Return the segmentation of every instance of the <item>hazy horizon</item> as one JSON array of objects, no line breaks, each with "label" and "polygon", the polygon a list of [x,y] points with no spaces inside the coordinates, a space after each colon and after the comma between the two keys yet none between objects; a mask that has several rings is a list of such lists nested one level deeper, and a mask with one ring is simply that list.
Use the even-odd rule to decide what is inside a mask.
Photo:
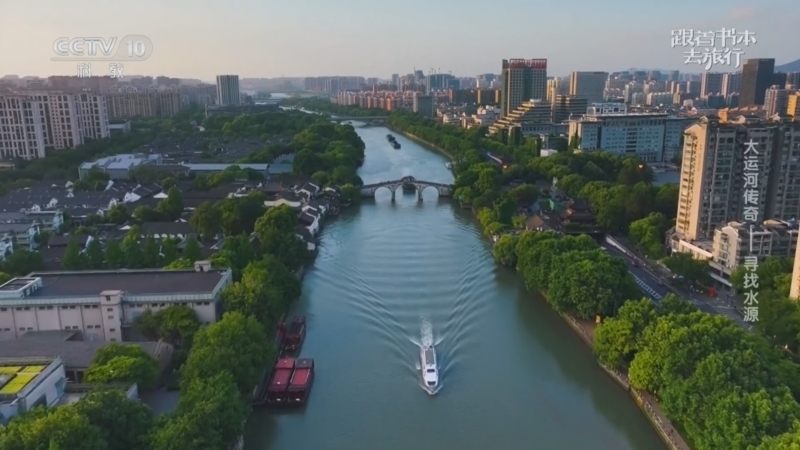
[{"label": "hazy horizon", "polygon": [[[274,4],[246,0],[214,5],[201,5],[185,0],[166,2],[143,0],[120,13],[119,6],[95,0],[74,0],[67,3],[50,0],[33,0],[29,2],[5,2],[0,23],[0,73],[25,76],[76,75],[75,63],[51,61],[54,41],[60,37],[119,37],[135,34],[149,36],[155,51],[147,61],[126,63],[124,75],[157,75],[213,81],[217,74],[236,74],[243,78],[262,78],[346,75],[387,78],[393,73],[406,74],[415,68],[427,72],[432,68],[459,76],[499,73],[501,58],[548,58],[548,76],[564,76],[573,71],[619,71],[636,67],[699,73],[704,69],[697,65],[684,65],[683,48],[670,48],[670,36],[673,29],[715,30],[726,27],[755,32],[758,42],[745,49],[743,58],[776,58],[776,66],[800,59],[800,53],[794,45],[800,33],[793,26],[800,13],[800,3],[795,0],[766,0],[758,4],[713,0],[699,4],[686,0],[645,6],[631,0],[623,0],[617,4],[546,0],[535,3],[510,0],[499,7],[445,0],[433,4],[409,0],[400,5],[355,0],[346,6],[315,0],[286,4]],[[713,67],[712,71],[735,71],[734,65]],[[495,28],[486,24],[493,18],[503,19]]]}]

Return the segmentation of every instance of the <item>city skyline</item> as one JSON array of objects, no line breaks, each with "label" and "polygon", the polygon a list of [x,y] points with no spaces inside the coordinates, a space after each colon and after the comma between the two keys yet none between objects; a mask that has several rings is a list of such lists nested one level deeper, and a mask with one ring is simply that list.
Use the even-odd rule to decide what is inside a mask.
[{"label": "city skyline", "polygon": [[[790,46],[792,18],[800,15],[800,5],[790,0],[773,0],[757,4],[714,1],[692,6],[691,18],[674,14],[674,6],[657,5],[639,13],[630,1],[611,9],[607,5],[546,1],[534,5],[513,1],[503,5],[517,12],[505,17],[503,25],[494,29],[486,26],[486,5],[450,5],[450,1],[433,6],[414,0],[404,6],[404,11],[424,11],[428,14],[397,14],[392,7],[359,2],[347,8],[314,1],[288,5],[265,5],[246,0],[235,6],[200,6],[181,0],[166,4],[145,0],[121,17],[116,10],[92,0],[75,0],[67,6],[50,0],[43,0],[36,5],[17,3],[4,5],[4,16],[0,20],[0,48],[3,52],[2,72],[24,76],[75,75],[75,63],[53,62],[53,42],[60,37],[99,36],[104,38],[138,34],[150,37],[155,51],[147,61],[126,64],[125,74],[165,75],[174,77],[212,80],[221,73],[236,73],[242,78],[262,78],[343,75],[357,75],[386,78],[392,73],[436,69],[462,76],[499,72],[502,58],[547,58],[549,76],[566,76],[573,71],[622,71],[637,66],[698,73],[704,69],[697,65],[684,65],[683,48],[670,48],[670,34],[673,29],[716,30],[723,27],[755,32],[758,42],[745,49],[744,58],[775,58],[778,66],[800,58]],[[355,22],[359,14],[387,19]],[[712,68],[716,71],[736,70],[733,65]],[[545,22],[530,19],[547,14]],[[411,20],[415,33],[406,33]],[[579,17],[572,12],[580,5]]]}]

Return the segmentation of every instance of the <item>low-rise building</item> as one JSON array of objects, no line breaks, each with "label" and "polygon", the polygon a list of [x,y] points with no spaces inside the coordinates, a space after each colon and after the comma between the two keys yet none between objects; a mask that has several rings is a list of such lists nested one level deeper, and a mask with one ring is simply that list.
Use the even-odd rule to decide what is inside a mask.
[{"label": "low-rise building", "polygon": [[730,222],[725,226],[716,228],[714,232],[712,258],[710,262],[711,266],[719,271],[720,276],[727,279],[730,275],[739,265],[744,263],[745,256],[756,256],[761,263],[769,256],[782,257],[793,257],[797,248],[798,234],[798,222],[787,222],[776,220],[767,220],[760,224],[754,224],[738,222]]},{"label": "low-rise building", "polygon": [[10,419],[31,409],[38,406],[56,406],[64,394],[67,382],[64,366],[60,358],[2,358],[0,362],[0,424],[6,424]]},{"label": "low-rise building", "polygon": [[44,211],[31,211],[9,212],[0,212],[0,223],[29,224],[38,223],[41,232],[55,232],[60,229],[64,222],[63,212],[60,210],[46,210]]},{"label": "low-rise building", "polygon": [[39,247],[39,243],[37,241],[37,237],[40,232],[40,227],[38,222],[34,222],[32,223],[0,223],[0,236],[7,236],[12,240],[17,248],[24,248],[34,250]]},{"label": "low-rise building", "polygon": [[197,261],[194,269],[178,270],[126,270],[34,272],[25,277],[16,278],[0,286],[0,340],[15,339],[29,331],[66,330],[81,331],[88,340],[123,342],[130,339],[133,324],[137,317],[148,310],[155,311],[173,305],[187,306],[193,309],[202,323],[208,324],[217,321],[220,315],[220,293],[232,280],[232,271],[228,268],[213,268],[208,261]]}]

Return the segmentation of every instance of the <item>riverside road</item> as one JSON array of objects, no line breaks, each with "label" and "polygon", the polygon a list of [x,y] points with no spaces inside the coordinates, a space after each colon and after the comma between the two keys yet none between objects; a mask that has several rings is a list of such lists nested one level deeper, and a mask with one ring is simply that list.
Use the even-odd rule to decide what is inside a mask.
[{"label": "riverside road", "polygon": [[[494,264],[489,243],[471,212],[460,209],[450,198],[439,198],[436,188],[423,190],[423,201],[398,187],[395,203],[386,189],[334,219],[326,221],[316,262],[305,276],[302,296],[292,313],[307,315],[308,334],[300,355],[315,358],[317,376],[308,403],[301,409],[289,411],[257,410],[251,417],[245,439],[246,450],[664,450],[665,446],[630,396],[599,368],[589,348],[538,295],[527,291],[516,273]],[[454,182],[443,157],[395,133],[403,148],[395,151],[384,137],[391,131],[382,126],[356,128],[366,145],[366,160],[359,173],[366,184],[412,176],[419,180],[448,184]],[[441,392],[429,397],[420,386],[418,345],[423,319],[431,323],[441,367]]]}]

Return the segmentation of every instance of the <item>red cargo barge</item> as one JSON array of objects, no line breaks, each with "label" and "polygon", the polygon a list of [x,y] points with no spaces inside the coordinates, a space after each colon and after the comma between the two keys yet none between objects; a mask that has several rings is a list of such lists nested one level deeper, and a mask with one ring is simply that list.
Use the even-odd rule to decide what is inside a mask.
[{"label": "red cargo barge", "polygon": [[277,361],[270,379],[267,394],[267,404],[272,405],[277,405],[286,404],[289,385],[294,371],[295,361],[293,358],[282,358]]},{"label": "red cargo barge", "polygon": [[293,352],[298,350],[301,346],[306,335],[306,320],[305,316],[295,316],[288,328],[283,342],[284,346],[283,348],[284,352]]},{"label": "red cargo barge", "polygon": [[308,396],[313,383],[314,375],[314,361],[310,358],[300,358],[296,360],[294,372],[292,376],[288,390],[288,404],[301,404],[305,402]]}]

